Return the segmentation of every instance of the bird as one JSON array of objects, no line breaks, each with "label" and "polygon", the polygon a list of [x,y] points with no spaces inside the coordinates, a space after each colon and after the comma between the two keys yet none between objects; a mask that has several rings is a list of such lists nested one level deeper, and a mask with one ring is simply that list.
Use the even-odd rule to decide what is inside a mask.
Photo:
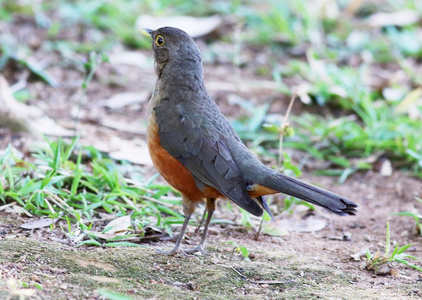
[{"label": "bird", "polygon": [[[157,251],[161,254],[172,255],[179,253],[186,255],[199,252],[203,255],[208,255],[204,247],[209,225],[215,209],[217,198],[227,198],[254,216],[262,216],[264,210],[273,218],[268,206],[263,196],[278,193],[283,193],[325,208],[340,216],[356,214],[358,205],[345,198],[267,167],[250,152],[221,112],[205,87],[201,52],[192,38],[183,30],[173,27],[163,27],[155,30],[145,29],[139,30],[151,39],[155,70],[157,78],[149,104],[147,137],[149,153],[156,169],[169,184],[181,193],[183,210],[185,218],[174,248],[169,251]],[[192,214],[195,210],[196,205],[206,200],[207,217],[199,244],[191,249],[182,249],[180,245]]]}]

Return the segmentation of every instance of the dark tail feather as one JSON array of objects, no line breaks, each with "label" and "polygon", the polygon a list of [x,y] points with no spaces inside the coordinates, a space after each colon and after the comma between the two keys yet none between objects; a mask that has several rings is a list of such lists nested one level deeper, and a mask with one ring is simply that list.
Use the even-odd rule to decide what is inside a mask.
[{"label": "dark tail feather", "polygon": [[283,193],[325,208],[339,215],[356,215],[358,205],[351,201],[328,191],[306,183],[294,178],[279,173],[270,175],[266,178],[265,182],[260,183],[260,184]]},{"label": "dark tail feather", "polygon": [[273,222],[275,222],[275,220],[272,214],[264,197],[263,196],[259,196],[259,197],[254,198],[259,205],[267,212]]}]

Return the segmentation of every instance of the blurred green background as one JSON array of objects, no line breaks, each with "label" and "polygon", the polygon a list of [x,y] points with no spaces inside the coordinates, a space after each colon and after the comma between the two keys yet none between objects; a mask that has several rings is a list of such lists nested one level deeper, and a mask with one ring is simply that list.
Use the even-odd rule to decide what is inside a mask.
[{"label": "blurred green background", "polygon": [[[293,137],[287,138],[285,146],[309,151],[310,155],[321,160],[331,161],[334,167],[324,173],[341,174],[346,169],[349,174],[358,169],[369,169],[372,165],[364,159],[373,154],[387,157],[396,165],[407,169],[418,176],[422,176],[421,107],[421,83],[422,35],[421,26],[422,3],[416,0],[384,1],[343,0],[253,1],[180,1],[176,0],[156,1],[3,1],[0,5],[0,17],[2,28],[0,39],[1,50],[0,70],[4,69],[8,58],[13,57],[23,62],[35,52],[60,54],[63,58],[71,58],[73,53],[88,53],[92,51],[106,53],[119,45],[128,48],[149,48],[149,41],[138,34],[135,25],[136,18],[143,15],[164,17],[178,15],[200,16],[221,15],[228,25],[218,39],[207,39],[208,47],[219,40],[241,44],[242,48],[233,51],[228,67],[242,64],[235,52],[250,48],[257,54],[261,48],[266,56],[265,62],[255,67],[255,74],[267,76],[279,84],[279,91],[288,94],[295,88],[299,87],[299,95],[305,104],[332,108],[332,114],[307,114],[294,120],[300,124]],[[273,132],[278,130],[271,126],[261,127],[262,122],[254,122],[259,125],[252,128],[240,125],[236,128],[244,138],[254,139],[250,132]],[[32,27],[41,39],[17,40],[12,26]],[[204,53],[209,62],[220,53]],[[19,91],[17,98],[29,97],[25,91]],[[55,82],[46,76],[47,82]],[[335,170],[339,166],[343,171]]]}]

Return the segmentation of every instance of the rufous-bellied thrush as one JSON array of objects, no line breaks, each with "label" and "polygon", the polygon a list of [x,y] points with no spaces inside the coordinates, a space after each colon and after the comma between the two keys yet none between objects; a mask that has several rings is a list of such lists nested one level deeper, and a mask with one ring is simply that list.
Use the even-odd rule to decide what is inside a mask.
[{"label": "rufous-bellied thrush", "polygon": [[[205,255],[204,246],[209,224],[215,209],[215,200],[222,197],[229,199],[253,215],[261,217],[264,209],[271,215],[267,205],[262,196],[281,192],[325,208],[339,215],[356,215],[357,204],[340,196],[268,168],[255,158],[240,139],[208,93],[204,85],[201,53],[192,38],[185,32],[176,28],[164,27],[156,30],[143,30],[152,40],[156,73],[158,77],[150,103],[150,114],[148,122],[148,146],[153,163],[165,180],[182,194],[183,206],[185,220],[175,246],[173,250],[160,253],[171,255],[177,252],[190,253],[198,251]],[[182,251],[179,247],[190,218],[195,209],[196,204],[205,200],[207,204],[208,215],[201,240],[197,247]]]}]

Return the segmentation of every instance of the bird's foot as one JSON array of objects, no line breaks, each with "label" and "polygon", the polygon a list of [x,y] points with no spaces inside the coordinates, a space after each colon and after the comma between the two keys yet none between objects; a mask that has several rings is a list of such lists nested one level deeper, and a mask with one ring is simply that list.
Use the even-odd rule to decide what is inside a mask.
[{"label": "bird's foot", "polygon": [[193,254],[197,252],[200,252],[202,256],[209,256],[209,255],[204,249],[202,244],[199,244],[199,245],[193,248],[185,250],[183,251],[187,254]]},{"label": "bird's foot", "polygon": [[168,251],[160,250],[161,249],[156,249],[156,254],[170,256],[172,256],[176,254],[180,254],[185,257],[189,256],[186,252],[181,249],[181,248],[176,247],[173,249]]}]

